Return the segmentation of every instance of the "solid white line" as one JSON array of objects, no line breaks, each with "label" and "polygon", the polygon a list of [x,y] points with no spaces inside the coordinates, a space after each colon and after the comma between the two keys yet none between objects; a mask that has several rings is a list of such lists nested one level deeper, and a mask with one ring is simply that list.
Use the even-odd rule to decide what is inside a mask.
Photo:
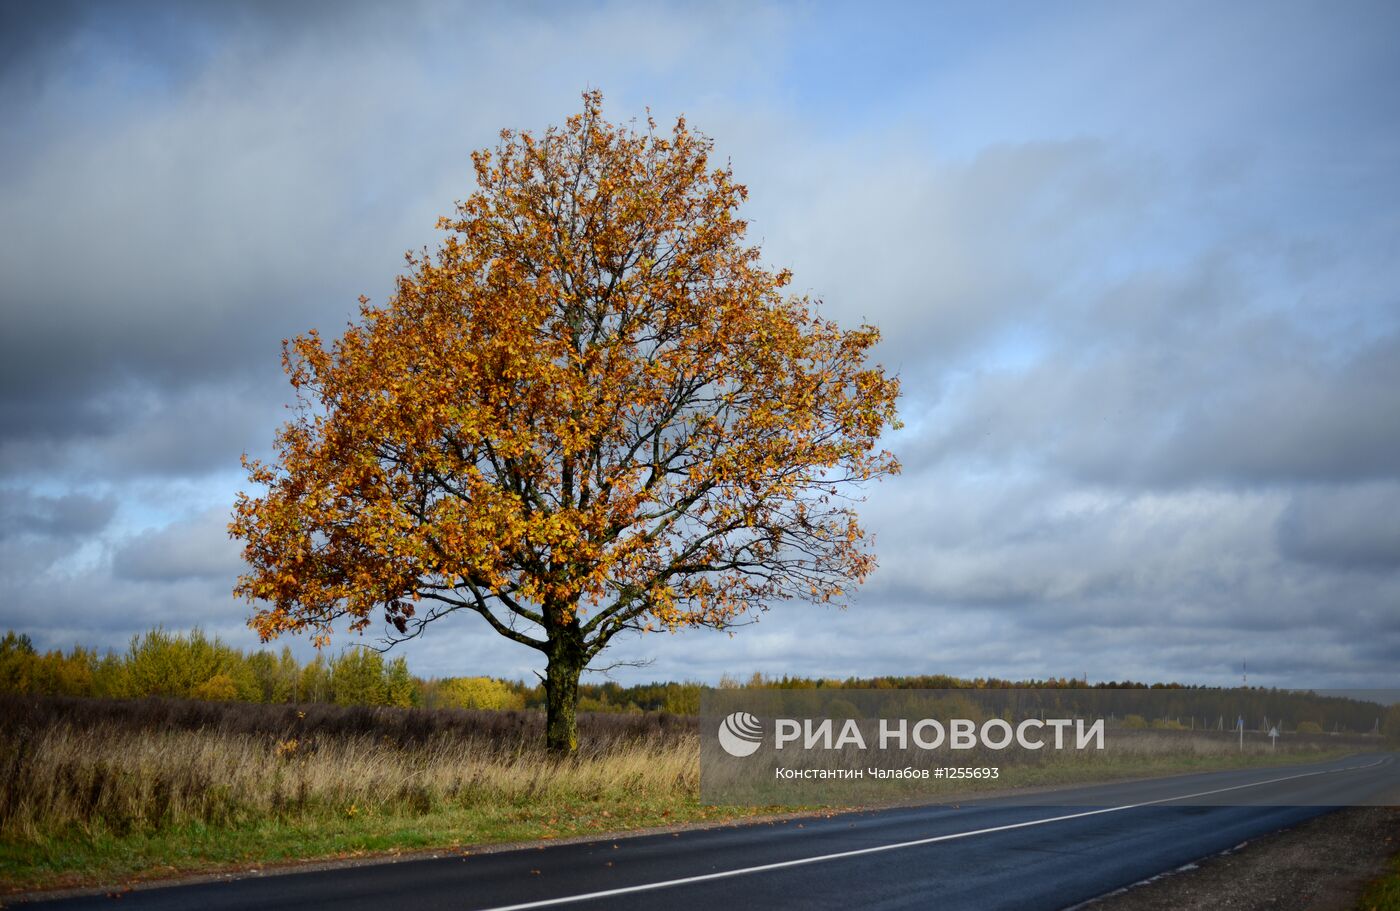
[{"label": "solid white line", "polygon": [[882,845],[675,879],[490,908],[480,911],[522,911],[666,888],[889,851],[1115,812],[1181,800],[1185,800],[1318,775],[1366,769],[1386,762],[1384,758],[1367,765],[1315,771],[1273,779],[1127,805],[1092,810],[1072,814]]}]

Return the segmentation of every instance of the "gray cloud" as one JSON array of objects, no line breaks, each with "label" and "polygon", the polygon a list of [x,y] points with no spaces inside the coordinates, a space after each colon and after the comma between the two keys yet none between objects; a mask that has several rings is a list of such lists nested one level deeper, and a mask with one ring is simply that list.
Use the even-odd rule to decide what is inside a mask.
[{"label": "gray cloud", "polygon": [[96,497],[79,493],[71,493],[58,496],[38,495],[26,489],[0,487],[0,540],[23,536],[69,539],[94,535],[104,530],[113,518],[117,504],[113,497]]},{"label": "gray cloud", "polygon": [[1391,482],[1350,486],[1337,489],[1304,489],[1295,494],[1279,518],[1276,528],[1279,551],[1288,559],[1334,567],[1389,571],[1400,569],[1400,484]]},{"label": "gray cloud", "polygon": [[[1207,269],[1185,282],[1114,290],[1095,313],[1105,316],[1066,334],[1044,358],[1024,370],[983,370],[950,407],[914,464],[949,459],[1020,460],[1067,477],[1098,483],[1180,488],[1205,483],[1251,485],[1400,478],[1400,336],[1319,338],[1275,316],[1250,313],[1250,299],[1231,291],[1231,279]],[[1192,308],[1207,310],[1205,318],[1191,314]],[[1118,302],[1134,310],[1126,315]]]},{"label": "gray cloud", "polygon": [[155,530],[143,532],[128,539],[112,555],[112,573],[118,579],[141,581],[216,580],[231,589],[233,579],[242,569],[239,545],[230,539],[227,532],[228,512],[222,509],[213,509]]},{"label": "gray cloud", "polygon": [[[402,266],[402,252],[437,240],[433,222],[471,189],[470,150],[491,145],[500,126],[540,127],[577,105],[578,92],[624,63],[600,63],[558,80],[563,48],[577,61],[577,42],[630,37],[642,51],[624,65],[665,67],[697,57],[677,39],[712,40],[718,27],[710,17],[674,9],[637,23],[621,8],[578,21],[498,10],[494,29],[475,29],[454,5],[424,3],[388,10],[370,4],[184,8],[158,4],[116,12],[89,5],[32,26],[34,40],[46,43],[31,65],[45,74],[40,87],[13,77],[17,109],[37,119],[32,135],[0,143],[0,229],[10,240],[0,251],[0,300],[8,325],[0,344],[0,441],[23,458],[49,459],[53,440],[141,432],[134,426],[163,404],[146,402],[128,411],[122,398],[186,397],[190,385],[253,387],[270,411],[287,396],[278,365],[280,340],[316,327],[331,334],[355,315],[360,293],[382,300]],[[519,59],[556,61],[514,78],[510,97],[471,88],[477,74],[514,70]],[[710,66],[744,72],[740,53],[708,54]],[[71,46],[84,64],[75,71],[60,64]],[[101,68],[103,79],[84,78],[86,68]]]},{"label": "gray cloud", "polygon": [[[1222,681],[1246,655],[1265,681],[1327,685],[1390,683],[1400,652],[1400,573],[1394,517],[1400,499],[1400,261],[1393,256],[1400,188],[1392,178],[1395,132],[1392,7],[1356,5],[1337,16],[1308,9],[1247,7],[1104,7],[1048,18],[1027,7],[1024,30],[970,16],[954,30],[915,28],[912,9],[881,19],[784,7],[712,11],[614,4],[579,12],[424,3],[401,7],[338,4],[5,6],[0,31],[0,97],[13,127],[0,140],[0,305],[7,327],[0,339],[0,623],[28,629],[44,645],[116,645],[146,626],[203,627],[252,645],[232,588],[238,551],[223,533],[241,451],[264,454],[290,394],[278,367],[279,341],[312,327],[336,335],[361,292],[382,300],[407,248],[435,242],[432,221],[471,189],[467,152],[491,144],[500,126],[539,128],[572,112],[584,86],[602,86],[612,115],[688,113],[751,187],[751,235],[841,322],[874,321],[886,334],[879,355],[905,377],[907,429],[889,438],[908,470],[876,491],[865,511],[883,566],[848,612],[781,605],[733,638],[695,633],[628,641],[618,657],[656,657],[656,665],[623,677],[717,677],[725,671],[832,675],[937,672]],[[412,645],[421,672],[530,674],[538,657],[464,621]],[[919,35],[917,65],[894,51]]]},{"label": "gray cloud", "polygon": [[[942,158],[932,149],[908,150],[897,133],[845,145],[816,142],[804,147],[793,138],[753,177],[761,213],[754,228],[775,260],[794,265],[798,287],[826,299],[829,312],[844,323],[876,322],[886,336],[880,352],[890,363],[924,380],[973,353],[1018,321],[1033,319],[1055,287],[1097,265],[1097,246],[1129,223],[1146,203],[1152,176],[1150,163],[1119,154],[1102,142],[1086,139],[996,144],[965,160]],[[835,162],[864,163],[852,180],[827,180]]]},{"label": "gray cloud", "polygon": [[0,441],[0,471],[19,477],[64,471],[74,476],[121,479],[145,476],[196,477],[213,472],[237,471],[241,452],[264,454],[271,442],[270,426],[287,415],[277,399],[283,394],[283,384],[254,384],[234,380],[174,388],[128,383],[91,394],[77,403],[78,413],[43,409],[48,403],[30,403],[30,414],[12,425],[13,432]]}]

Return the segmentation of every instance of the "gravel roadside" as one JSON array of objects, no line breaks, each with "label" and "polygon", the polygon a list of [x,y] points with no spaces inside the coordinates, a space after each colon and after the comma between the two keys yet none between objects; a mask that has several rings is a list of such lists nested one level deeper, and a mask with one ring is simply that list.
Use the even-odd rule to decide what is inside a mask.
[{"label": "gravel roadside", "polygon": [[1190,866],[1077,906],[1085,911],[1206,911],[1217,909],[1236,911],[1353,911],[1366,884],[1387,871],[1387,860],[1400,852],[1400,807],[1348,808],[1251,841],[1227,853],[1208,858]]}]

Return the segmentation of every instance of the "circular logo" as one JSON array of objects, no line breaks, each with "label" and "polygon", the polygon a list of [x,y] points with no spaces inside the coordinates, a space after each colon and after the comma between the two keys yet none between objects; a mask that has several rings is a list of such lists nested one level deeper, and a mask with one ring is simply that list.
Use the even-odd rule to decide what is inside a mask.
[{"label": "circular logo", "polygon": [[761,722],[754,716],[746,712],[736,712],[727,716],[721,723],[718,730],[718,739],[721,747],[733,757],[746,757],[757,751],[762,743],[763,730]]}]

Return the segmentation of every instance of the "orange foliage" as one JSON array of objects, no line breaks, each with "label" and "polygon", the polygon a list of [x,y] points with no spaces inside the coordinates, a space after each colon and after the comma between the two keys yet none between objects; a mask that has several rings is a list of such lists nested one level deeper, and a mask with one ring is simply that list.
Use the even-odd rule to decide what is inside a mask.
[{"label": "orange foliage", "polygon": [[897,381],[866,361],[879,333],[870,325],[847,331],[816,315],[813,300],[783,293],[791,274],[763,268],[736,212],[747,190],[709,160],[712,143],[679,119],[669,133],[610,124],[601,117],[601,95],[589,92],[582,113],[540,136],[504,131],[497,151],[473,155],[479,190],[438,223],[448,236],[437,252],[411,256],[390,302],[378,308],[361,299],[361,320],[330,346],[314,331],[285,344],[284,362],[302,406],[278,434],[276,465],[244,460],[263,496],[240,494],[231,528],[250,566],[236,592],[265,605],[251,621],[263,638],[308,628],[323,642],[341,617],[361,630],[380,614],[403,635],[457,609],[478,612],[502,635],[547,651],[562,641],[585,663],[620,630],[725,625],[774,598],[838,601],[875,566],[853,508],[861,483],[899,470],[892,454],[876,449],[882,429],[896,422]]}]

